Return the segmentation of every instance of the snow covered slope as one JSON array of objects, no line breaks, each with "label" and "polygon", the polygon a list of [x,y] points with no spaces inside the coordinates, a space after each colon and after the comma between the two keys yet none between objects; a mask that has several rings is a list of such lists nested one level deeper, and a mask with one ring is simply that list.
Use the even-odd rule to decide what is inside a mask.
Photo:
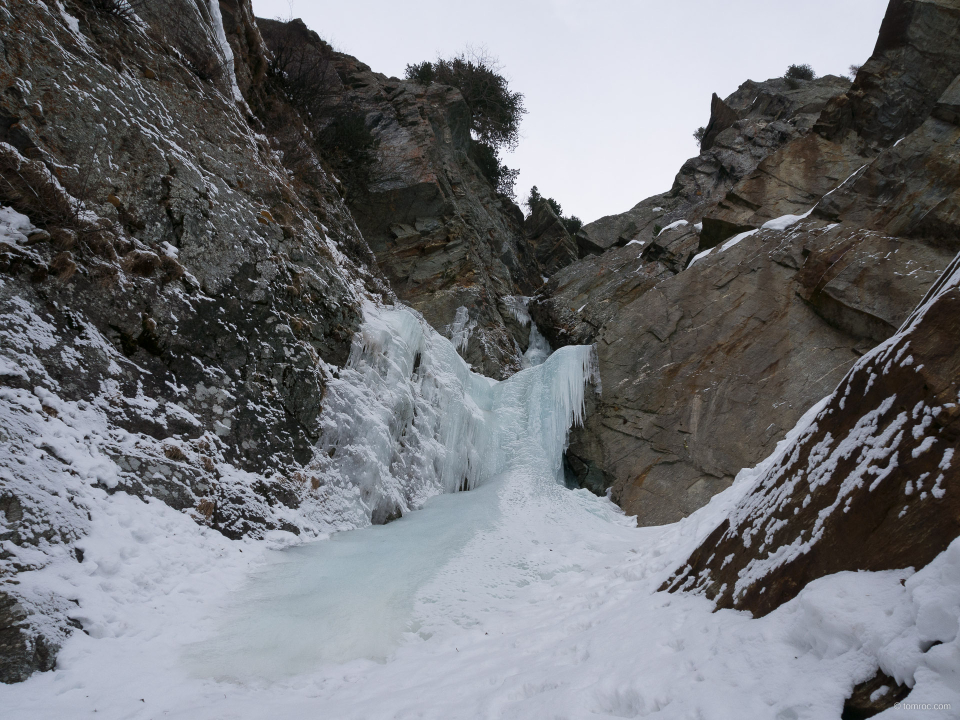
[{"label": "snow covered slope", "polygon": [[[84,563],[65,557],[23,577],[32,592],[69,589],[77,603],[71,615],[88,630],[66,639],[56,670],[0,690],[6,718],[38,720],[91,715],[108,718],[391,718],[663,718],[836,720],[855,688],[877,676],[878,665],[891,675],[870,694],[910,703],[880,717],[915,718],[914,704],[930,704],[924,717],[951,718],[960,700],[956,681],[960,611],[960,545],[956,542],[920,572],[840,573],[812,582],[793,599],[762,618],[716,606],[701,595],[657,592],[666,576],[808,432],[821,406],[807,414],[767,462],[740,475],[733,486],[680,524],[640,529],[607,499],[559,484],[555,464],[561,447],[544,428],[545,417],[572,418],[554,402],[567,394],[558,379],[580,377],[584,361],[569,349],[491,389],[500,398],[499,441],[490,456],[504,459],[505,466],[471,492],[440,495],[390,525],[370,527],[280,551],[294,537],[275,532],[266,543],[230,540],[156,501],[87,491],[95,522],[84,544]],[[898,683],[914,688],[905,701]]]}]

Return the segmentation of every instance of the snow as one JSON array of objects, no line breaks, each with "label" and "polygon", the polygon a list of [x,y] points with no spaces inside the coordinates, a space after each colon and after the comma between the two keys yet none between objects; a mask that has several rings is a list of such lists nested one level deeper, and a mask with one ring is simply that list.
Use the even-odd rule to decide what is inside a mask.
[{"label": "snow", "polygon": [[684,226],[689,224],[687,220],[681,219],[669,224],[663,228],[662,227],[661,233],[674,229],[678,227]]},{"label": "snow", "polygon": [[[497,384],[470,372],[454,348],[409,308],[368,306],[347,368],[329,384],[327,403],[344,432],[321,441],[337,449],[326,472],[341,471],[363,507],[362,474],[381,473],[373,489],[430,476],[428,496],[393,523],[354,530],[306,544],[279,530],[260,540],[231,541],[154,499],[107,492],[91,483],[108,457],[90,438],[103,425],[95,407],[82,410],[58,399],[54,387],[32,392],[5,388],[5,432],[14,435],[20,423],[50,448],[21,455],[41,482],[64,489],[60,507],[85,556],[81,564],[60,544],[46,568],[18,574],[19,589],[41,603],[56,596],[76,599],[58,611],[84,624],[66,640],[54,672],[36,674],[25,683],[0,687],[4,718],[40,720],[66,717],[230,719],[259,718],[597,718],[608,717],[836,719],[853,685],[873,677],[877,667],[914,688],[907,702],[959,705],[960,539],[923,570],[842,573],[812,582],[791,601],[760,620],[742,612],[715,609],[704,597],[656,590],[810,428],[824,404],[812,408],[766,461],[739,474],[733,485],[683,522],[640,529],[608,499],[563,487],[560,462],[569,426],[582,420],[586,380],[598,381],[591,348],[563,347],[538,365]],[[471,492],[443,493],[465,472]],[[894,708],[878,718],[915,718],[912,710]],[[866,419],[858,431],[871,438],[884,434]],[[956,717],[951,708],[925,711],[928,718]],[[893,444],[878,438],[872,447],[883,453]],[[41,404],[55,405],[59,417],[44,415]]]},{"label": "snow", "polygon": [[0,206],[0,242],[5,242],[15,244],[26,244],[28,240],[28,235],[35,229],[28,217],[18,212],[7,206]]},{"label": "snow", "polygon": [[748,237],[752,236],[759,232],[758,228],[735,235],[726,241],[719,248],[714,247],[700,252],[693,257],[687,267],[688,269],[698,262],[712,253],[716,249],[719,253],[733,247]]},{"label": "snow", "polygon": [[[759,228],[740,233],[732,237],[719,246],[718,252],[723,252],[737,245],[743,240],[756,234],[762,230],[772,230],[783,231],[788,229],[808,217],[813,212],[813,208],[802,215],[785,215],[767,222]],[[686,268],[691,267],[698,262],[712,253],[715,248],[710,248],[695,255]],[[697,226],[698,233],[702,228],[702,223]]]},{"label": "snow", "polygon": [[812,208],[806,212],[800,215],[785,215],[769,221],[762,225],[762,229],[778,230],[782,231],[789,228],[810,216],[814,210]]},{"label": "snow", "polygon": [[691,267],[699,261],[707,256],[712,253],[715,248],[709,248],[709,249],[702,251],[694,256],[691,260],[687,267],[687,269]]},{"label": "snow", "polygon": [[751,230],[736,235],[725,242],[723,244],[720,248],[720,253],[735,246],[748,237],[750,237],[758,232],[758,230]]}]

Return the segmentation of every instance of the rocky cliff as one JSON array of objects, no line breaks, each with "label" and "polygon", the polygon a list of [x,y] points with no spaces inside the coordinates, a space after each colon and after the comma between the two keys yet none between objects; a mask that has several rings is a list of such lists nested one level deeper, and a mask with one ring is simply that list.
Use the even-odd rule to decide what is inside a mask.
[{"label": "rocky cliff", "polygon": [[[685,164],[669,193],[642,202],[630,212],[588,224],[585,231],[610,250],[562,269],[543,286],[531,305],[531,313],[553,345],[597,341],[604,393],[585,428],[573,433],[567,459],[583,485],[600,492],[612,487],[613,498],[642,524],[668,523],[689,513],[729,484],[738,471],[763,459],[813,402],[830,393],[859,357],[895,332],[959,249],[956,163],[950,161],[957,139],[951,68],[960,59],[954,2],[891,4],[875,52],[852,84],[830,77],[817,81],[747,83],[724,102],[715,97],[701,155]],[[851,106],[876,108],[870,112],[843,110]]]},{"label": "rocky cliff", "polygon": [[266,52],[247,2],[203,5],[172,0],[139,8],[139,17],[110,13],[102,3],[69,2],[62,6],[13,0],[0,10],[0,201],[3,205],[0,244],[0,542],[0,679],[10,682],[51,666],[58,641],[70,628],[68,599],[18,590],[16,576],[74,548],[93,523],[86,487],[161,501],[232,537],[262,534],[273,529],[317,531],[305,507],[320,501],[319,481],[305,474],[321,431],[320,406],[328,382],[348,356],[363,297],[390,294],[374,267],[362,264],[370,252],[331,180],[315,156],[294,167],[283,165],[272,115],[284,102],[265,74]]},{"label": "rocky cliff", "polygon": [[331,64],[330,82],[325,89],[337,106],[354,108],[376,140],[376,156],[368,176],[345,199],[390,286],[404,303],[420,311],[436,330],[460,342],[462,355],[477,371],[500,380],[519,370],[531,329],[514,321],[514,298],[532,295],[547,276],[580,257],[577,245],[549,210],[528,220],[512,198],[497,192],[474,160],[470,110],[458,89],[435,82],[425,86],[417,82],[386,77],[351,56],[335,52],[298,20],[287,23],[258,19],[269,45],[276,50],[294,38]]}]

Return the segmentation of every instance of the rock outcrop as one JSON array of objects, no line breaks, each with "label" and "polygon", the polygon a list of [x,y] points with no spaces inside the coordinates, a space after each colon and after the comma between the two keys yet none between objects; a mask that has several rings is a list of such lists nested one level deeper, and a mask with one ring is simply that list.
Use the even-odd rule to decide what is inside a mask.
[{"label": "rock outcrop", "polygon": [[960,535],[960,477],[956,456],[960,441],[960,255],[898,333],[859,360],[801,436],[782,451],[730,515],[692,555],[689,562],[664,587],[702,592],[719,606],[745,609],[761,617],[791,599],[810,581],[843,570],[883,570],[926,565]]},{"label": "rock outcrop", "polygon": [[[596,337],[603,394],[583,429],[573,430],[567,456],[573,466],[593,470],[593,489],[612,488],[613,498],[642,524],[672,523],[706,503],[713,494],[727,487],[740,469],[761,461],[809,407],[832,390],[861,353],[894,332],[952,256],[927,245],[810,222],[786,231],[766,230],[745,238],[727,250],[715,252],[674,276],[661,263],[635,259],[638,269],[609,270],[616,280],[615,299],[625,290],[621,276],[630,275],[632,299],[622,305],[613,300],[589,314],[589,299],[579,315],[598,318]],[[598,472],[607,480],[601,488],[595,487]],[[584,332],[574,340],[591,340]]]},{"label": "rock outcrop", "polygon": [[[604,393],[583,430],[573,431],[567,459],[583,485],[599,492],[611,488],[614,499],[642,524],[669,523],[691,512],[729,484],[740,469],[761,461],[812,404],[830,392],[859,356],[894,333],[960,247],[957,166],[949,160],[958,138],[953,114],[954,88],[931,64],[948,67],[960,57],[951,2],[913,9],[902,36],[912,49],[897,51],[883,32],[874,55],[851,88],[835,77],[786,89],[785,81],[746,84],[725,102],[715,98],[703,154],[685,165],[670,193],[645,200],[627,214],[586,226],[592,236],[612,249],[562,269],[536,294],[530,312],[553,345],[597,341]],[[896,125],[913,131],[904,139],[872,130],[875,115],[854,113],[841,127],[831,119],[849,96],[876,108],[896,105],[900,86],[929,84],[934,97],[916,101]],[[897,80],[870,82],[871,69],[885,62]],[[722,157],[731,171],[712,176],[694,169],[713,167]],[[884,27],[899,13],[893,3]],[[799,93],[815,93],[804,106]],[[781,126],[781,141],[770,140]]]},{"label": "rock outcrop", "polygon": [[835,141],[854,131],[865,143],[879,147],[886,147],[913,132],[927,119],[941,95],[960,72],[960,55],[956,50],[960,34],[960,6],[953,0],[891,0],[882,23],[874,52],[857,73],[854,84],[848,92],[833,99],[818,119],[816,131],[826,138]]},{"label": "rock outcrop", "polygon": [[544,277],[578,258],[577,244],[554,218],[536,216],[525,221],[521,209],[508,197],[497,192],[471,157],[471,112],[458,89],[437,83],[427,86],[378,74],[354,57],[335,53],[299,21],[286,24],[260,19],[269,45],[275,45],[294,31],[321,54],[327,53],[336,75],[329,92],[361,114],[377,142],[376,162],[364,187],[345,198],[383,273],[400,300],[421,312],[430,324],[442,334],[465,333],[462,355],[477,371],[500,380],[519,370],[530,331],[508,322],[510,297],[532,295]]},{"label": "rock outcrop", "polygon": [[[814,80],[791,83],[783,79],[775,79],[760,83],[748,81],[724,101],[714,96],[711,108],[711,117],[699,156],[686,162],[678,174],[670,191],[644,200],[626,213],[604,217],[585,226],[583,230],[592,243],[605,249],[633,240],[647,241],[661,228],[682,219],[695,224],[739,182],[753,173],[764,159],[811,129],[829,101],[845,93],[851,84],[848,80],[833,75]],[[726,228],[727,236],[735,234],[736,226]]]}]

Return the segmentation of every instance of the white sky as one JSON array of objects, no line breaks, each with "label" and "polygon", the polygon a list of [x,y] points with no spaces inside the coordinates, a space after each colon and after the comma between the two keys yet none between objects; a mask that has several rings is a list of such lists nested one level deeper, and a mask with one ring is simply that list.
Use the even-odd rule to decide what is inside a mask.
[{"label": "white sky", "polygon": [[517,186],[518,199],[524,198],[532,184],[561,203],[565,214],[576,214],[586,222],[626,210],[644,198],[668,190],[682,163],[698,151],[691,132],[708,121],[711,92],[726,97],[747,79],[762,80],[782,75],[790,63],[810,63],[818,74],[846,74],[849,64],[863,64],[872,51],[888,0],[489,0],[467,3],[454,0],[252,0],[257,16],[286,19],[297,16],[339,50],[353,55],[380,73],[401,77],[407,63],[449,56],[469,46],[482,46],[501,61],[512,88],[524,93],[528,112],[521,126],[521,145],[505,162],[522,170]]}]

